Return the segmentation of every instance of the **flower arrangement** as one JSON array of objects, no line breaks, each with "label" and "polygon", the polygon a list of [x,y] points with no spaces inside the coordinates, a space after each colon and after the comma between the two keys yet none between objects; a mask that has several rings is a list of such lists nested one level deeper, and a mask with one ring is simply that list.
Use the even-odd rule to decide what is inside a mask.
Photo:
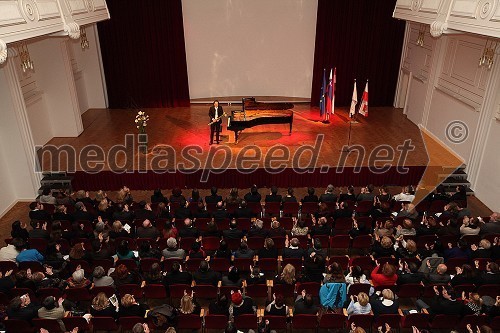
[{"label": "flower arrangement", "polygon": [[149,116],[143,111],[139,110],[135,118],[135,120],[136,126],[139,131],[139,133],[145,133],[146,131],[147,122],[149,121]]}]

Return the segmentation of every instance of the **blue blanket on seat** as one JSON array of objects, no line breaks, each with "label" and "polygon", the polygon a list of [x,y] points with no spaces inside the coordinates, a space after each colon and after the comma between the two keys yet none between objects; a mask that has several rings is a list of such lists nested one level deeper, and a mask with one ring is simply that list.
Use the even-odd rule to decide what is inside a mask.
[{"label": "blue blanket on seat", "polygon": [[345,302],[347,298],[347,287],[345,283],[325,283],[320,289],[319,294],[320,302],[324,307],[332,309],[338,308],[342,308],[342,307]]}]

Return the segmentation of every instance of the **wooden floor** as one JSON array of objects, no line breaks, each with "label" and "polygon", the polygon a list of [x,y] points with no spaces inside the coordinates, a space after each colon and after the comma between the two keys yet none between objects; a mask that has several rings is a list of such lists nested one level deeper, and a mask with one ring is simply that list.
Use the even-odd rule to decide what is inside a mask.
[{"label": "wooden floor", "polygon": [[[296,159],[292,158],[299,148],[307,145],[318,148],[313,154],[317,161],[314,167],[343,165],[347,167],[389,164],[396,165],[400,163],[401,151],[397,149],[408,139],[415,148],[407,154],[404,165],[411,166],[424,166],[429,161],[421,131],[403,115],[401,109],[387,108],[370,108],[369,118],[358,117],[358,123],[350,124],[346,108],[338,108],[327,125],[322,122],[317,108],[313,108],[308,104],[296,104],[294,108],[293,131],[289,136],[288,124],[272,125],[263,125],[244,130],[240,135],[239,142],[234,144],[227,144],[228,132],[224,127],[222,137],[222,145],[229,148],[231,153],[228,168],[236,168],[244,151],[258,146],[262,157],[257,161],[258,167],[273,166],[265,157],[272,147],[285,146],[290,152],[290,158],[285,162],[287,167],[306,166],[311,160],[311,153],[307,152]],[[150,161],[163,152],[167,146],[175,150],[177,160],[169,159],[163,167],[176,170],[180,163],[189,164],[180,152],[187,146],[197,147],[199,151],[195,154],[200,160],[202,165],[206,165],[207,158],[216,146],[209,146],[208,105],[194,104],[185,108],[143,109],[151,116],[147,127],[148,141],[148,154],[134,153],[138,163],[133,166],[134,170],[150,170],[155,167]],[[125,145],[125,135],[130,134],[137,134],[134,121],[136,110],[91,109],[83,115],[84,131],[78,138],[54,138],[48,144],[57,147],[64,144],[74,147],[77,157],[85,146],[92,144],[101,147],[105,154],[118,145]],[[375,154],[380,147],[386,147],[394,153],[390,161],[375,162],[369,158],[371,154]],[[457,162],[452,155],[438,153],[434,162],[440,165],[453,165]],[[362,146],[365,152],[362,160],[356,152],[341,153],[342,147],[348,144]],[[57,170],[58,166],[45,153],[41,159],[43,170]],[[227,157],[220,152],[212,157],[214,169],[224,164]],[[223,105],[225,112],[240,109],[241,105]],[[125,154],[117,155],[116,163],[123,165]],[[86,170],[77,162],[75,166],[76,171]],[[62,153],[62,170],[66,164],[65,155]],[[379,151],[379,157],[385,157],[386,151]],[[106,162],[103,170],[113,169]],[[344,154],[348,157],[343,161]]]}]

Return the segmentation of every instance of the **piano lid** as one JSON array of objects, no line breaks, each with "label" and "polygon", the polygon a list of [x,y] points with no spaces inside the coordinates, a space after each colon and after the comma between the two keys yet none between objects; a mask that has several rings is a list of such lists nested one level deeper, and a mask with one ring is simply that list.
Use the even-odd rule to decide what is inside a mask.
[{"label": "piano lid", "polygon": [[232,117],[232,121],[249,121],[260,118],[268,118],[289,117],[293,117],[293,110],[246,110],[243,114],[243,112],[234,113]]}]

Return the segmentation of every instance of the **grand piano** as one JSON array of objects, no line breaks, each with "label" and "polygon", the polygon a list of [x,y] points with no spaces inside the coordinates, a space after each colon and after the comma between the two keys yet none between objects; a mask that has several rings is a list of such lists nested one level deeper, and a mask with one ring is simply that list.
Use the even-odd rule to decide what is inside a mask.
[{"label": "grand piano", "polygon": [[242,98],[242,111],[232,111],[228,121],[228,125],[227,129],[234,132],[235,136],[235,140],[237,143],[240,132],[247,128],[265,124],[289,124],[289,133],[291,134],[292,130],[293,116],[293,111],[289,109],[293,108],[293,103],[272,103],[256,102],[254,97],[250,98]]}]

